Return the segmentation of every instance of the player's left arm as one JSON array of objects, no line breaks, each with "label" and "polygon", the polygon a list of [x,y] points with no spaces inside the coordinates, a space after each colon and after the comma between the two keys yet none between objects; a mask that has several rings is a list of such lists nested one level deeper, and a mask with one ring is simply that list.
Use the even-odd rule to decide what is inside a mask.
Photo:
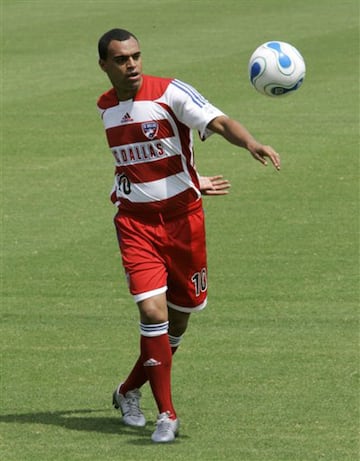
[{"label": "player's left arm", "polygon": [[267,165],[267,159],[269,159],[276,169],[280,171],[280,155],[270,146],[259,143],[241,123],[226,116],[218,116],[211,121],[208,125],[207,128],[216,133],[221,135],[229,142],[240,147],[247,149],[255,159],[265,165]]}]

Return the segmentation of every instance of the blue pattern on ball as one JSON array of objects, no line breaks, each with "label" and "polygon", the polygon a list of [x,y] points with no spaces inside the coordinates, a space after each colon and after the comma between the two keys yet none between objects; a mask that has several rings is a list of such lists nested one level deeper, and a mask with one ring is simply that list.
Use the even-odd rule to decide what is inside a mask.
[{"label": "blue pattern on ball", "polygon": [[270,48],[274,50],[278,53],[278,61],[281,67],[286,68],[290,67],[292,62],[290,57],[284,53],[281,49],[281,46],[279,42],[270,42],[266,45]]},{"label": "blue pattern on ball", "polygon": [[261,71],[261,67],[259,63],[258,62],[254,62],[251,67],[250,77],[251,81],[252,82],[253,82],[255,78],[259,75]]}]

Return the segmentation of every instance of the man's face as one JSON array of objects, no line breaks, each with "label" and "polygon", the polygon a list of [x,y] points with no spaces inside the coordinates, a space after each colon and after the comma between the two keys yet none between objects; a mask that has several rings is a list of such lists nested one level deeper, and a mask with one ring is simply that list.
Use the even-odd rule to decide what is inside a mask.
[{"label": "man's face", "polygon": [[99,64],[102,69],[108,76],[115,89],[120,100],[125,100],[133,98],[142,84],[142,62],[140,49],[138,41],[131,36],[128,40],[122,41],[113,40],[109,43],[108,50],[108,55],[106,60],[99,59]]}]

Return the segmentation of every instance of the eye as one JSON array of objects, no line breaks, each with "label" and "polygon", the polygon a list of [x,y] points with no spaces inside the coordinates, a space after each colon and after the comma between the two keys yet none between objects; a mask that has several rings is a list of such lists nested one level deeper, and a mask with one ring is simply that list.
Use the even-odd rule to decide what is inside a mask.
[{"label": "eye", "polygon": [[125,55],[124,56],[122,55],[114,57],[114,60],[117,64],[122,65],[126,64],[130,58],[134,60],[134,61],[138,61],[140,59],[141,53],[140,51],[135,53],[134,54],[129,56]]},{"label": "eye", "polygon": [[127,56],[120,56],[116,58],[115,61],[119,64],[125,64],[127,62],[128,58]]}]

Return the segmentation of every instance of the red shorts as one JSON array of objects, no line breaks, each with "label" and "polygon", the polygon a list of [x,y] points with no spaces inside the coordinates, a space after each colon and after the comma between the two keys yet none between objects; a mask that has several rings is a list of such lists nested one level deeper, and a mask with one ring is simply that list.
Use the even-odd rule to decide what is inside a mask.
[{"label": "red shorts", "polygon": [[123,264],[129,284],[129,289],[136,303],[154,295],[166,292],[168,304],[172,308],[185,312],[200,310],[206,306],[207,294],[207,266],[205,232],[204,215],[202,209],[188,215],[168,221],[155,224],[144,223],[131,217],[118,214],[114,218]]}]

